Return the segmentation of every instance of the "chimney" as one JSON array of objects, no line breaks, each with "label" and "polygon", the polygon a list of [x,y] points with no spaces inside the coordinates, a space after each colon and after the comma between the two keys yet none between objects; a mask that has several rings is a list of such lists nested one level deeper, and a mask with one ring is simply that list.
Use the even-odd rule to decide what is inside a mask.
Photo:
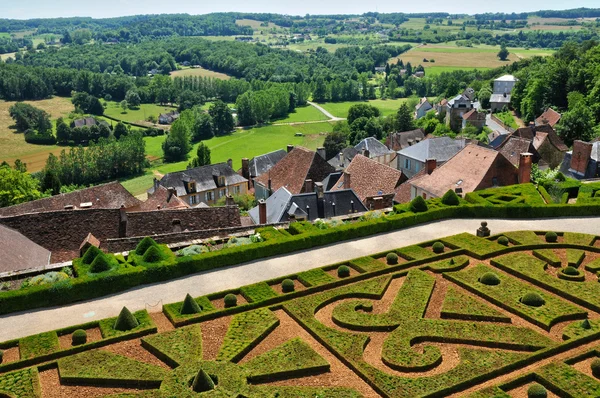
[{"label": "chimney", "polygon": [[318,147],[317,150],[317,154],[323,158],[325,161],[326,159],[326,152],[324,147]]},{"label": "chimney", "polygon": [[242,177],[246,178],[246,179],[250,180],[249,160],[248,158],[242,158],[242,164],[241,173]]},{"label": "chimney", "polygon": [[351,187],[351,176],[349,172],[345,171],[343,173],[343,185],[344,189],[350,189]]},{"label": "chimney", "polygon": [[153,179],[153,183],[154,191],[156,191],[159,187],[160,183],[158,179],[156,178]]},{"label": "chimney", "polygon": [[532,153],[521,153],[520,156],[518,174],[518,183],[524,184],[530,182],[530,178],[532,166]]},{"label": "chimney", "polygon": [[294,149],[294,145],[288,144],[287,147],[287,152],[289,153]]},{"label": "chimney", "polygon": [[426,162],[426,166],[427,174],[432,174],[432,172],[436,169],[437,165],[437,160],[435,159],[427,159]]},{"label": "chimney", "polygon": [[168,192],[167,203],[170,202],[170,201],[173,196],[177,196],[176,191],[174,187],[171,187],[167,188]]},{"label": "chimney", "polygon": [[574,140],[573,147],[570,165],[570,169],[575,171],[577,174],[584,175],[587,169],[587,167],[591,154],[594,144],[578,140]]},{"label": "chimney", "polygon": [[233,159],[228,159],[227,162],[228,166],[231,168],[233,167],[232,160]]},{"label": "chimney", "polygon": [[119,238],[123,238],[126,237],[127,229],[127,222],[128,224],[126,210],[124,205],[121,205],[120,210],[119,208],[120,213],[119,226]]},{"label": "chimney", "polygon": [[305,193],[309,193],[313,192],[313,180],[311,179],[306,179],[304,185],[304,189]]},{"label": "chimney", "polygon": [[370,158],[370,151],[367,149],[363,149],[362,152],[363,156],[368,157],[366,158]]},{"label": "chimney", "polygon": [[374,197],[373,200],[373,209],[376,210],[380,210],[384,208],[384,202],[383,197],[379,196],[380,197]]},{"label": "chimney", "polygon": [[342,167],[344,166],[344,157],[343,152],[340,152],[339,155],[339,166]]},{"label": "chimney", "polygon": [[258,201],[259,213],[259,224],[266,224],[267,222],[267,213],[266,200],[262,199]]},{"label": "chimney", "polygon": [[226,200],[225,205],[228,206],[235,206],[235,202],[232,195],[228,194],[226,197]]},{"label": "chimney", "polygon": [[315,185],[315,190],[317,194],[318,199],[322,199],[324,196],[324,190],[323,183],[321,182],[317,182],[313,185]]},{"label": "chimney", "polygon": [[271,196],[273,192],[272,191],[272,181],[269,177],[268,182],[268,196]]}]

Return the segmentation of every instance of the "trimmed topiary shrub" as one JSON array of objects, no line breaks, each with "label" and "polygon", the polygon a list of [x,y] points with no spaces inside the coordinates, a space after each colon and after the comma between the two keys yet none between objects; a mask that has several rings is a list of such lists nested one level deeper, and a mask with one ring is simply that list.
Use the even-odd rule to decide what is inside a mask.
[{"label": "trimmed topiary shrub", "polygon": [[157,246],[157,244],[153,239],[149,237],[144,237],[137,246],[135,252],[136,254],[140,255],[144,255],[148,248],[152,246]]},{"label": "trimmed topiary shrub", "polygon": [[439,254],[444,252],[445,246],[442,242],[436,242],[432,245],[432,249],[434,253]]},{"label": "trimmed topiary shrub", "polygon": [[450,206],[455,206],[459,205],[459,198],[455,191],[450,189],[443,195],[442,200],[441,200],[443,204]]},{"label": "trimmed topiary shrub", "polygon": [[186,315],[200,313],[201,309],[197,302],[193,299],[189,293],[186,295],[181,308],[179,312],[183,315]]},{"label": "trimmed topiary shrub", "polygon": [[600,360],[598,357],[591,362],[591,369],[592,373],[595,377],[600,378]]},{"label": "trimmed topiary shrub", "polygon": [[113,328],[119,331],[127,331],[133,329],[139,325],[138,321],[132,313],[125,307],[123,307],[118,317],[117,318]]},{"label": "trimmed topiary shrub", "polygon": [[289,279],[284,279],[281,285],[282,289],[282,291],[285,293],[293,292],[295,290],[295,286],[293,280]]},{"label": "trimmed topiary shrub", "polygon": [[424,199],[420,196],[418,196],[410,202],[410,206],[409,208],[411,212],[415,213],[424,212],[428,210],[428,206]]},{"label": "trimmed topiary shrub", "polygon": [[579,275],[579,271],[574,267],[570,266],[566,266],[561,272],[565,274],[566,275],[575,276]]},{"label": "trimmed topiary shrub", "polygon": [[229,293],[231,294],[227,294],[224,298],[224,302],[225,308],[235,307],[237,304],[237,296],[233,294]]},{"label": "trimmed topiary shrub", "polygon": [[158,262],[162,260],[162,254],[157,246],[150,246],[146,251],[143,256],[142,259],[143,261],[149,263],[153,263]]},{"label": "trimmed topiary shrub", "polygon": [[215,385],[213,381],[209,375],[202,369],[200,370],[193,380],[192,385],[192,390],[198,393],[210,391],[215,389]]},{"label": "trimmed topiary shrub", "polygon": [[528,398],[543,398],[547,397],[547,392],[545,388],[542,385],[535,383],[528,388],[527,393]]},{"label": "trimmed topiary shrub", "polygon": [[591,329],[591,325],[588,319],[584,319],[581,323],[581,327],[584,329]]},{"label": "trimmed topiary shrub", "polygon": [[108,257],[104,253],[100,253],[100,254],[96,256],[94,260],[92,262],[90,268],[90,272],[94,273],[98,273],[106,271],[110,269],[110,263]]},{"label": "trimmed topiary shrub", "polygon": [[500,236],[497,241],[497,243],[506,246],[508,246],[509,242],[509,239],[505,236]]},{"label": "trimmed topiary shrub", "polygon": [[538,293],[534,292],[531,292],[527,293],[520,299],[521,303],[525,304],[526,305],[535,307],[539,307],[545,304],[545,301]]},{"label": "trimmed topiary shrub", "polygon": [[103,253],[98,247],[91,245],[87,250],[82,258],[82,262],[87,265],[91,264],[96,257],[98,255]]},{"label": "trimmed topiary shrub", "polygon": [[345,265],[342,265],[338,267],[337,271],[338,277],[340,277],[342,278],[350,276],[350,271],[349,267]]},{"label": "trimmed topiary shrub", "polygon": [[497,285],[501,282],[499,278],[496,274],[491,272],[488,272],[484,274],[479,278],[479,282],[486,285],[493,286]]},{"label": "trimmed topiary shrub", "polygon": [[87,341],[87,332],[82,329],[78,329],[73,332],[72,337],[72,345],[75,346],[85,344]]},{"label": "trimmed topiary shrub", "polygon": [[545,238],[546,242],[552,243],[557,242],[557,238],[558,238],[557,234],[554,232],[550,231],[545,234]]},{"label": "trimmed topiary shrub", "polygon": [[398,264],[398,260],[399,258],[397,254],[392,252],[386,255],[386,261],[388,265],[394,265]]}]

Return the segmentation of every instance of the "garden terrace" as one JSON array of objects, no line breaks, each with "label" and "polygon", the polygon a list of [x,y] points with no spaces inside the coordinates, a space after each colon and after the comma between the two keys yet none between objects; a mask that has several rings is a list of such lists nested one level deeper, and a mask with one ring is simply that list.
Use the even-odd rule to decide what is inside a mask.
[{"label": "garden terrace", "polygon": [[[214,390],[223,396],[340,397],[470,396],[474,397],[513,396],[536,382],[558,396],[595,396],[600,390],[600,383],[592,371],[593,359],[599,357],[600,311],[595,301],[600,247],[595,246],[598,236],[557,232],[557,242],[545,242],[546,231],[528,232],[518,231],[502,234],[510,239],[508,247],[498,243],[499,235],[484,238],[460,234],[391,251],[405,257],[394,264],[388,264],[386,251],[228,290],[164,305],[162,313],[135,312],[131,316],[125,308],[119,316],[0,343],[0,394],[23,397],[52,397],[67,393],[80,397],[195,397],[198,391]],[[127,260],[129,269],[160,269],[160,260],[175,265],[176,255],[147,238]],[[89,273],[90,263],[104,255],[113,268],[120,265],[119,259],[98,252],[75,263],[77,274]],[[554,271],[566,267],[574,259],[586,280],[564,280]],[[80,346],[71,342],[77,329],[85,330],[86,340]],[[533,293],[542,300],[534,305],[523,298]],[[134,319],[130,327],[123,331],[122,319]],[[293,289],[283,292],[284,279],[292,282]],[[432,249],[435,242],[444,242],[444,251]],[[264,231],[267,238],[278,232]]]}]

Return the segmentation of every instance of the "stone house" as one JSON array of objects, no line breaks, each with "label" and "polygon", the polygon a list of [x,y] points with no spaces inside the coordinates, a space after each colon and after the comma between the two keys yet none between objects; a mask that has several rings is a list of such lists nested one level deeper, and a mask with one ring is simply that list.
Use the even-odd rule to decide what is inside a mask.
[{"label": "stone house", "polygon": [[430,103],[426,97],[423,97],[415,107],[415,111],[414,115],[415,119],[419,119],[425,116],[433,107]]},{"label": "stone house", "polygon": [[463,119],[463,115],[469,112],[474,108],[474,103],[465,96],[461,94],[448,101],[446,108],[446,124],[454,131],[458,132],[462,127]]},{"label": "stone house", "polygon": [[549,125],[553,127],[559,122],[562,116],[562,115],[551,108],[547,108],[535,121],[535,125],[538,126],[545,125],[545,124]]},{"label": "stone house", "polygon": [[517,129],[511,136],[521,137],[532,141],[536,156],[539,160],[539,164],[542,168],[547,167],[554,168],[559,166],[563,161],[564,155],[569,149],[550,125],[543,125],[539,126],[531,125],[530,126]]},{"label": "stone house", "polygon": [[160,114],[158,120],[159,124],[168,125],[172,124],[173,122],[179,118],[179,113],[176,111],[172,111],[164,114]]},{"label": "stone house", "polygon": [[358,153],[369,158],[377,161],[388,166],[395,167],[396,152],[391,150],[385,145],[373,137],[367,137],[354,146],[346,148],[327,162],[338,170],[344,170]]},{"label": "stone house", "polygon": [[491,112],[500,112],[506,107],[508,108],[510,104],[511,96],[512,95],[505,93],[501,93],[503,94],[492,94],[490,98],[490,106]]},{"label": "stone house", "polygon": [[482,130],[486,122],[486,114],[483,112],[479,112],[475,109],[472,110],[463,115],[462,127],[463,129],[469,124],[475,127],[480,131]]},{"label": "stone house", "polygon": [[600,160],[600,142],[587,142],[576,140],[573,144],[573,149],[565,153],[563,161],[560,166],[560,171],[567,177],[582,180],[597,178],[600,176],[599,170]]},{"label": "stone house", "polygon": [[493,94],[510,94],[516,83],[518,79],[512,75],[503,75],[493,81]]},{"label": "stone house", "polygon": [[425,139],[425,135],[424,131],[420,128],[414,130],[402,132],[395,132],[388,134],[385,145],[393,151],[398,151],[420,142]]}]

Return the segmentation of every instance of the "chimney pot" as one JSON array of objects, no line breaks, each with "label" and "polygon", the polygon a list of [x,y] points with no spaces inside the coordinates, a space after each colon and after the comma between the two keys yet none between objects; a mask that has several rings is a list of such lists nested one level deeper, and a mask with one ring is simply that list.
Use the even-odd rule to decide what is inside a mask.
[{"label": "chimney pot", "polygon": [[363,149],[363,156],[368,157],[366,158],[370,158],[370,151],[367,149]]},{"label": "chimney pot", "polygon": [[235,202],[232,195],[228,194],[226,197],[226,201],[225,205],[228,206],[235,206]]},{"label": "chimney pot", "polygon": [[233,167],[232,160],[233,159],[228,159],[227,162],[228,166],[231,168]]},{"label": "chimney pot", "polygon": [[324,190],[323,183],[321,182],[317,182],[313,185],[315,185],[315,191],[317,192],[317,196],[320,200],[321,199],[324,197]]},{"label": "chimney pot", "polygon": [[294,145],[288,144],[287,147],[287,151],[288,153],[292,151],[294,149]]},{"label": "chimney pot", "polygon": [[308,193],[313,192],[313,183],[312,179],[307,179],[305,180],[304,189],[305,193]]},{"label": "chimney pot", "polygon": [[259,213],[259,224],[266,224],[267,222],[267,211],[266,200],[262,199],[258,201]]},{"label": "chimney pot", "polygon": [[426,162],[426,166],[427,174],[432,174],[432,172],[436,169],[437,165],[437,160],[435,159],[427,159]]},{"label": "chimney pot", "polygon": [[271,196],[272,192],[272,181],[269,177],[268,182],[268,196]]}]

